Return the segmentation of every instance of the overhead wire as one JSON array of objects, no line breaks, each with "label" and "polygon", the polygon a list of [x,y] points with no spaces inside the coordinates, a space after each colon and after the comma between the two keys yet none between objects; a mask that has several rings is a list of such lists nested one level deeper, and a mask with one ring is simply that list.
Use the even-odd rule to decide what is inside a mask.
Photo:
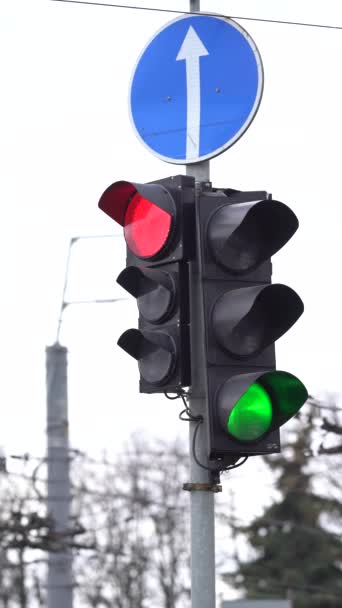
[{"label": "overhead wire", "polygon": [[[122,492],[110,493],[88,488],[84,486],[77,487],[77,485],[72,488],[71,495],[54,497],[56,500],[64,500],[72,498],[76,498],[78,493],[87,496],[94,496],[106,498],[110,497],[114,500],[121,500],[127,498],[127,494]],[[317,534],[324,534],[324,531],[312,526],[308,526],[304,524],[295,523],[294,528],[299,528]],[[265,523],[282,526],[291,523],[273,518],[271,519],[267,517],[264,520]],[[9,473],[10,476],[21,477],[31,481],[30,476],[16,473]],[[159,502],[152,499],[146,501],[146,506],[158,506]],[[249,525],[243,520],[237,517],[233,518],[236,523],[239,521],[245,525],[243,526]],[[330,535],[339,539],[339,535],[329,531]],[[177,507],[170,505],[167,508],[173,509]],[[142,502],[143,504],[147,498],[143,496]],[[28,497],[24,498],[24,502],[28,501]],[[306,494],[303,492],[297,491],[297,493]],[[40,481],[44,481],[42,478]]]},{"label": "overhead wire", "polygon": [[308,22],[302,22],[294,21],[243,16],[227,15],[204,11],[197,12],[189,11],[182,11],[173,9],[169,9],[152,7],[147,7],[132,5],[125,5],[114,3],[92,2],[89,0],[49,0],[55,2],[60,2],[72,4],[77,4],[115,8],[124,9],[149,11],[182,15],[207,16],[225,17],[233,19],[251,21],[265,23],[287,25],[297,26],[318,28],[334,30],[342,30],[342,25],[325,24]]},{"label": "overhead wire", "polygon": [[[104,460],[95,458],[82,453],[84,460],[83,462],[87,465],[95,465],[101,467],[113,469],[116,467],[116,462],[105,459]],[[41,460],[44,464],[50,461],[53,462],[65,462],[66,458],[65,457],[61,458],[57,457],[53,458],[46,458],[32,457],[32,460]],[[23,474],[15,472],[8,471],[3,475],[12,475],[23,476],[27,479],[31,479],[31,476],[27,475],[25,477]],[[157,455],[154,450],[148,450],[143,452],[147,456]],[[317,471],[314,475],[326,475],[326,471]],[[338,466],[329,467],[329,471],[339,470]],[[312,457],[313,453],[308,451],[308,453],[303,455],[308,457],[308,459]],[[72,463],[75,459],[75,457],[70,457],[68,458]],[[37,478],[38,481],[45,481],[45,478]],[[120,456],[120,454],[114,454],[114,456]],[[184,418],[187,422],[189,420]],[[259,471],[260,474],[263,471]],[[330,456],[329,459],[330,462]]]}]

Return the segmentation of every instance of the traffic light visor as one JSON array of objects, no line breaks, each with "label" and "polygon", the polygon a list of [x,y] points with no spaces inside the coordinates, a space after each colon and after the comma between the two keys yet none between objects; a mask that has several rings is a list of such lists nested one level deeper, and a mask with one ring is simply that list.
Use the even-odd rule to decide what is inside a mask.
[{"label": "traffic light visor", "polygon": [[279,427],[296,414],[308,397],[307,390],[301,381],[290,373],[282,371],[272,371],[262,374],[254,373],[235,376],[225,382],[219,389],[216,400],[217,410],[222,429],[237,440],[243,442],[249,442],[259,439],[268,432]]},{"label": "traffic light visor", "polygon": [[231,290],[221,295],[213,306],[211,314],[214,334],[218,343],[234,357],[241,358],[255,356],[282,336],[297,320],[301,315],[304,309],[303,303],[298,295],[289,287],[279,284],[260,285]]},{"label": "traffic light visor", "polygon": [[141,331],[136,329],[129,329],[122,334],[117,342],[119,346],[138,361],[140,373],[142,377],[145,381],[157,386],[165,384],[173,372],[176,364],[176,347],[173,338],[168,334],[162,331],[158,332]]},{"label": "traffic light visor", "polygon": [[282,248],[298,229],[298,220],[292,210],[283,203],[275,200],[263,200],[261,201],[226,204],[218,208],[210,217],[207,230],[209,244],[212,254],[217,262],[232,273],[241,274],[252,271]]},{"label": "traffic light visor", "polygon": [[99,207],[124,228],[124,234],[127,245],[135,256],[145,259],[154,258],[160,254],[170,242],[176,211],[175,203],[169,192],[159,184],[136,184],[123,181],[113,183],[104,193],[99,200]]},{"label": "traffic light visor", "polygon": [[132,266],[128,266],[120,274],[117,279],[117,283],[138,299],[137,300],[138,308],[141,315],[149,322],[155,324],[161,323],[172,314],[176,299],[176,283],[172,273],[158,269]]}]

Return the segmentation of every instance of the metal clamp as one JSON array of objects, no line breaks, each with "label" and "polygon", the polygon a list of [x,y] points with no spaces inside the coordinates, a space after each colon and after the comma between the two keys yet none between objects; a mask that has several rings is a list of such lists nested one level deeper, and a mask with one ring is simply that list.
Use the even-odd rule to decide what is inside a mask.
[{"label": "metal clamp", "polygon": [[183,490],[192,492],[193,491],[206,491],[206,492],[210,491],[215,493],[222,492],[222,486],[218,484],[202,483],[184,483],[183,486]]}]

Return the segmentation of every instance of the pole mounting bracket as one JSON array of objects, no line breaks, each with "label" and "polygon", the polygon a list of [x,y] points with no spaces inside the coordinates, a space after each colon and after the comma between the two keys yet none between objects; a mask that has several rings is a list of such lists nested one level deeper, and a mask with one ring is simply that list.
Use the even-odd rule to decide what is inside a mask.
[{"label": "pole mounting bracket", "polygon": [[192,492],[195,491],[202,491],[206,492],[210,491],[215,493],[222,492],[222,486],[218,484],[204,483],[184,483],[183,486],[183,490]]}]

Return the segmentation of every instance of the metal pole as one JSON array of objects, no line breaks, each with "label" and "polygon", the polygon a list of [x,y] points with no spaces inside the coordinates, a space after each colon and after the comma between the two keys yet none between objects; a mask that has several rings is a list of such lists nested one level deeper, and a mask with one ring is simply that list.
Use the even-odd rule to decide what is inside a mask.
[{"label": "metal pole", "polygon": [[[215,608],[216,603],[215,592],[215,531],[214,508],[214,492],[209,489],[212,483],[212,477],[210,471],[202,467],[210,467],[208,457],[207,435],[204,421],[198,429],[195,447],[193,442],[197,422],[190,422],[189,438],[191,485],[200,489],[190,491],[191,510],[191,608]],[[205,370],[204,319],[199,268],[192,264],[190,289],[191,307],[191,352],[192,382],[190,402],[190,409],[195,416],[200,415],[204,416],[206,409],[207,388],[205,384]],[[210,178],[209,161],[186,165],[186,174],[195,178],[197,195],[199,194],[201,182],[208,182]],[[190,0],[190,12],[200,11],[200,0]],[[197,459],[203,466],[199,466],[194,457],[194,446]],[[208,484],[207,490],[204,484]]]},{"label": "metal pole", "polygon": [[46,349],[47,395],[47,427],[48,499],[48,513],[52,520],[53,526],[54,551],[48,552],[47,608],[72,608],[73,604],[72,569],[72,558],[71,549],[66,546],[67,538],[66,533],[70,525],[70,510],[71,502],[69,468],[68,410],[67,385],[67,349],[56,343]]},{"label": "metal pole", "polygon": [[[190,422],[190,451],[191,487],[202,488],[191,492],[191,602],[192,608],[215,608],[215,533],[214,510],[214,494],[209,488],[212,483],[212,479],[210,471],[203,468],[196,463],[193,452],[193,440],[197,422]],[[190,402],[191,412],[195,415],[204,415],[206,408],[205,400],[207,393],[204,378],[205,356],[203,331],[204,319],[201,292],[201,284],[198,269],[194,263],[190,271],[191,281],[190,287],[191,293],[191,346],[192,384]],[[204,421],[198,429],[196,444],[196,455],[199,462],[209,468],[206,430]],[[186,174],[195,178],[196,184],[209,181],[209,160],[186,166]],[[200,0],[190,0],[190,12],[200,11]],[[204,490],[205,486],[200,484],[208,484],[208,488]],[[197,194],[200,189],[196,188]]]},{"label": "metal pole", "polygon": [[[215,608],[216,603],[215,592],[215,531],[214,508],[214,494],[209,488],[212,483],[212,479],[210,471],[198,465],[194,459],[193,446],[194,432],[198,423],[190,422],[189,436],[191,484],[195,484],[201,490],[194,490],[190,492],[191,508],[191,602],[192,608]],[[190,409],[193,414],[204,416],[206,409],[207,388],[205,384],[205,350],[203,330],[204,324],[204,318],[199,270],[194,263],[190,272],[191,280],[191,350],[192,382],[190,402]],[[195,447],[197,460],[203,465],[209,468],[207,437],[205,421],[198,428],[197,438]],[[209,160],[186,166],[186,174],[195,178],[196,186],[203,182],[208,182],[210,178]],[[190,12],[200,11],[200,0],[190,0]],[[196,187],[197,196],[201,188]],[[201,484],[209,484],[207,489]]]},{"label": "metal pole", "polygon": [[200,11],[200,0],[190,0],[190,11]]},{"label": "metal pole", "polygon": [[[190,422],[189,442],[190,456],[191,546],[191,608],[215,608],[215,533],[214,510],[214,494],[211,488],[213,481],[210,471],[198,465],[194,457],[195,447],[197,460],[205,467],[210,468],[208,457],[207,437],[205,418],[197,430],[195,446],[193,445],[194,433],[198,422]],[[192,414],[196,416],[200,415],[205,417],[207,389],[205,383],[205,368],[204,319],[201,290],[201,281],[198,268],[194,262],[190,269],[191,333],[191,358],[192,380],[191,393],[189,403]],[[196,184],[209,181],[209,162],[187,166],[186,173],[195,178]],[[196,187],[197,192],[201,189]]]}]

